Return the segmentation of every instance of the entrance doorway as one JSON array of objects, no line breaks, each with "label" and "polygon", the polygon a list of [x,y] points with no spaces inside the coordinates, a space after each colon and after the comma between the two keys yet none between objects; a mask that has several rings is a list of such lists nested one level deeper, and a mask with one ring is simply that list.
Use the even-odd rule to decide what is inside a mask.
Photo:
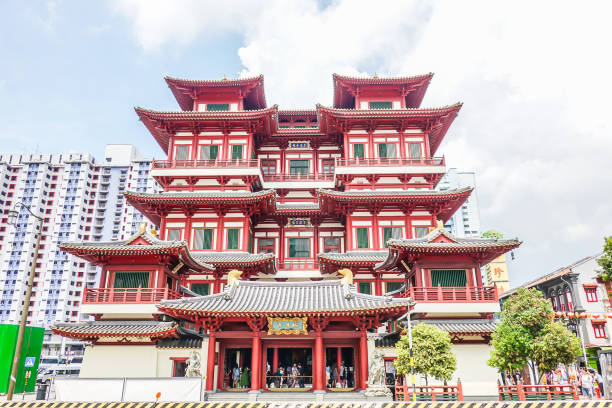
[{"label": "entrance doorway", "polygon": [[247,391],[250,389],[251,379],[251,348],[229,348],[225,350],[224,369],[223,388],[238,391]]},{"label": "entrance doorway", "polygon": [[265,385],[268,390],[282,389],[295,389],[295,391],[306,391],[312,388],[312,348],[299,348],[301,347],[287,348],[267,348],[266,357],[266,378]]},{"label": "entrance doorway", "polygon": [[328,347],[326,350],[326,362],[327,384],[327,388],[332,391],[339,390],[351,390],[355,388],[355,366],[354,347]]}]

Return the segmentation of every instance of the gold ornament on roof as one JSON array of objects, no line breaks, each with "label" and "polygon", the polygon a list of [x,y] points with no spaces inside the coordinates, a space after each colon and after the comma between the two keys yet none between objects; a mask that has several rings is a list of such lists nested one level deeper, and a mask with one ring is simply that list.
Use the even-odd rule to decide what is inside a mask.
[{"label": "gold ornament on roof", "polygon": [[238,270],[232,270],[228,272],[227,283],[228,286],[233,286],[234,284],[237,286],[239,285],[239,281],[240,281],[239,277],[241,276],[243,272]]},{"label": "gold ornament on roof", "polygon": [[157,237],[157,235],[158,235],[156,230],[155,229],[151,229],[150,232],[152,236]]},{"label": "gold ornament on roof", "polygon": [[376,72],[373,76],[373,79],[379,79],[379,77]]},{"label": "gold ornament on roof", "polygon": [[222,79],[222,81],[228,81],[228,78],[224,75]]},{"label": "gold ornament on roof", "polygon": [[439,230],[444,230],[444,222],[441,220],[436,220],[436,229]]},{"label": "gold ornament on roof", "polygon": [[342,269],[338,270],[338,273],[344,277],[341,280],[341,284],[343,285],[347,284],[352,285],[353,283],[353,274],[351,270],[347,268]]},{"label": "gold ornament on roof", "polygon": [[137,232],[142,233],[146,232],[147,223],[145,222],[141,222],[139,225],[139,231]]}]

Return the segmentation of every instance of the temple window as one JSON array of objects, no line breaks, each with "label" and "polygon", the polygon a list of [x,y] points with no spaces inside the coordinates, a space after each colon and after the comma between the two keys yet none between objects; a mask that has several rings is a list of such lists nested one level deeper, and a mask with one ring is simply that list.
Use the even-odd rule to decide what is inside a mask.
[{"label": "temple window", "polygon": [[309,238],[288,238],[289,246],[289,258],[310,258],[310,242]]},{"label": "temple window", "polygon": [[229,111],[230,107],[229,103],[208,103],[206,106],[206,111],[214,112],[215,111]]},{"label": "temple window", "polygon": [[402,227],[383,227],[383,244],[386,249],[388,246],[387,240],[391,239],[398,239],[402,238]]},{"label": "temple window", "polygon": [[210,284],[208,283],[192,283],[190,286],[190,290],[200,295],[207,295],[211,292],[209,292],[210,288]]},{"label": "temple window", "polygon": [[378,157],[381,158],[395,158],[396,156],[396,147],[394,143],[379,143],[378,146]]},{"label": "temple window", "polygon": [[598,301],[597,290],[595,287],[585,287],[586,298],[588,302],[596,302]]},{"label": "temple window", "polygon": [[243,145],[232,145],[232,159],[242,159],[243,157]]},{"label": "temple window", "polygon": [[212,249],[213,237],[213,229],[207,228],[199,228],[194,230],[194,250],[208,250]]},{"label": "temple window", "polygon": [[421,156],[421,144],[419,143],[409,143],[409,150],[410,158],[420,158]]},{"label": "temple window", "polygon": [[368,249],[369,247],[369,228],[365,227],[358,227],[357,229],[356,227],[357,248],[362,249]]},{"label": "temple window", "polygon": [[572,297],[571,292],[568,286],[565,286],[564,288],[566,301],[567,303],[568,311],[573,311],[574,309],[573,301]]},{"label": "temple window", "polygon": [[294,128],[306,128],[306,125],[294,125]]},{"label": "temple window", "polygon": [[431,281],[431,286],[434,287],[442,286],[443,287],[463,287],[467,286],[467,275],[465,269],[433,269],[430,271]]},{"label": "temple window", "polygon": [[371,294],[371,283],[369,282],[359,282],[358,285],[358,292],[360,293],[367,294]]},{"label": "temple window", "polygon": [[213,160],[217,159],[218,155],[218,146],[216,145],[210,145],[206,146],[202,146],[201,150],[200,159],[203,160]]},{"label": "temple window", "polygon": [[324,253],[339,253],[340,251],[340,238],[324,238]]},{"label": "temple window", "polygon": [[290,167],[290,174],[305,174],[309,172],[309,161],[307,160],[291,160],[289,161]]},{"label": "temple window", "polygon": [[145,288],[149,287],[149,272],[115,272],[114,276],[113,287],[116,288]]},{"label": "temple window", "polygon": [[352,145],[353,147],[353,157],[356,158],[362,159],[365,157],[364,148],[364,144],[362,143],[356,143]]},{"label": "temple window", "polygon": [[262,173],[265,175],[272,175],[276,173],[276,160],[262,160],[261,163]]},{"label": "temple window", "polygon": [[168,229],[167,230],[167,241],[179,241],[181,240],[182,230],[179,228],[170,228]]},{"label": "temple window", "polygon": [[239,235],[240,229],[238,228],[231,228],[227,229],[227,249],[238,249],[239,243]]},{"label": "temple window", "polygon": [[258,252],[261,253],[274,253],[275,251],[275,243],[273,238],[259,238],[258,241]]},{"label": "temple window", "polygon": [[605,327],[605,323],[599,323],[592,322],[594,333],[595,338],[607,338],[606,333]]},{"label": "temple window", "polygon": [[187,160],[189,152],[189,146],[187,145],[177,145],[175,148],[175,160],[180,161],[182,161]]},{"label": "temple window", "polygon": [[386,293],[393,292],[400,289],[403,285],[403,282],[386,282]]},{"label": "temple window", "polygon": [[369,104],[369,109],[373,110],[378,109],[392,109],[393,107],[392,101],[370,101]]},{"label": "temple window", "polygon": [[334,173],[335,165],[335,163],[334,159],[323,159],[322,162],[322,173]]},{"label": "temple window", "polygon": [[566,305],[563,299],[564,299],[561,289],[558,289],[557,292],[557,302],[561,311],[565,311],[567,310]]},{"label": "temple window", "polygon": [[429,227],[415,227],[415,236],[416,238],[420,238],[426,236],[429,232]]}]

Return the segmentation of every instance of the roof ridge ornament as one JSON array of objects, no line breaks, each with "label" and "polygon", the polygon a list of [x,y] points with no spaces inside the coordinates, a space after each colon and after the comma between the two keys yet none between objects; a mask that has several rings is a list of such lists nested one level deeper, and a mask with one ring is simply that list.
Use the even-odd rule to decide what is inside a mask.
[{"label": "roof ridge ornament", "polygon": [[138,233],[141,234],[146,233],[147,224],[146,222],[142,222],[139,224],[139,228]]},{"label": "roof ridge ornament", "polygon": [[442,231],[444,231],[444,222],[442,220],[438,219],[436,221],[436,229]]},{"label": "roof ridge ornament", "polygon": [[228,286],[238,286],[240,281],[239,277],[243,274],[243,272],[235,269],[228,272],[227,283]]},{"label": "roof ridge ornament", "polygon": [[345,269],[339,269],[337,272],[344,277],[341,280],[341,284],[344,285],[352,285],[353,283],[353,274],[351,270],[347,268],[343,268]]}]

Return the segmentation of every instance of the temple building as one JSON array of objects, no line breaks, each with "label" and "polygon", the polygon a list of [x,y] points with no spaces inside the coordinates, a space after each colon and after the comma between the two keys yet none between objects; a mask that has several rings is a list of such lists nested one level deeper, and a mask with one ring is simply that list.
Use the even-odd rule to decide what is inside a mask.
[{"label": "temple building", "polygon": [[[128,240],[109,242],[65,242],[61,249],[103,267],[99,287],[85,289],[81,310],[95,319],[81,324],[57,324],[55,332],[68,337],[90,341],[81,372],[82,377],[162,377],[184,375],[189,355],[198,353],[207,391],[304,391],[363,390],[367,387],[368,361],[375,347],[381,350],[392,374],[393,345],[399,336],[397,321],[412,310],[412,320],[429,322],[447,330],[452,336],[466,394],[495,395],[495,371],[486,367],[489,337],[495,326],[492,317],[500,309],[496,287],[482,285],[481,266],[521,244],[518,240],[457,238],[444,231],[443,224],[465,203],[473,188],[435,190],[446,170],[444,157],[435,155],[462,104],[433,108],[419,107],[433,74],[396,78],[355,78],[333,74],[333,106],[316,105],[314,110],[284,110],[266,104],[263,77],[212,81],[165,78],[181,109],[171,112],[136,108],[136,113],[168,157],[152,163],[151,174],[164,189],[161,193],[125,191],[126,200],[158,227],[154,231],[144,227]],[[291,371],[295,364],[300,376],[295,384],[287,384],[282,372]]]}]

